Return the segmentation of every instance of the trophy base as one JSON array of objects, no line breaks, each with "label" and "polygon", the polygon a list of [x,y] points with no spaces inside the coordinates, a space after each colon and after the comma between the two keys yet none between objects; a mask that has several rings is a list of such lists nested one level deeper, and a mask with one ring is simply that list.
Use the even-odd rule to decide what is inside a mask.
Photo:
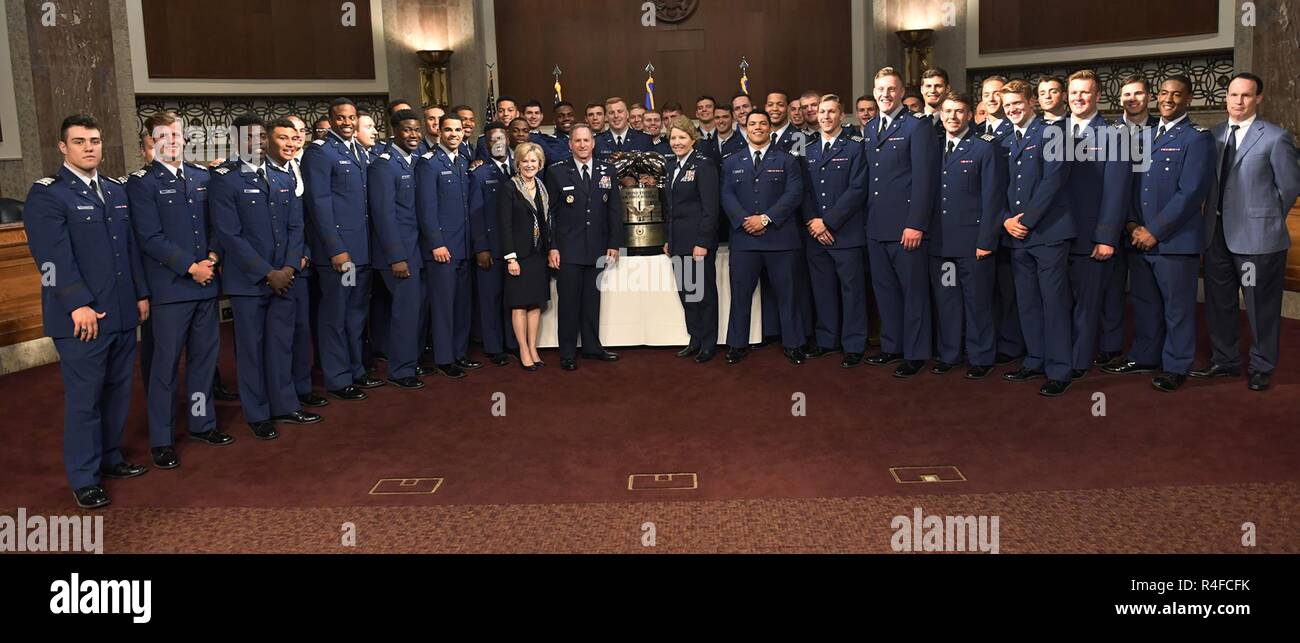
[{"label": "trophy base", "polygon": [[645,223],[641,224],[625,224],[626,253],[630,256],[649,256],[662,254],[663,245],[666,240],[665,227],[663,223]]}]

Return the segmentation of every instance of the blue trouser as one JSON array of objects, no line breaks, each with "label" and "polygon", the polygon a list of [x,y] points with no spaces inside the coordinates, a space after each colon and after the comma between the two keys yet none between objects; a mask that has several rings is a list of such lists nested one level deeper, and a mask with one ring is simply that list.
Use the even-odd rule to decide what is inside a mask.
[{"label": "blue trouser", "polygon": [[916,250],[906,251],[898,241],[867,240],[873,286],[881,318],[881,348],[883,353],[900,353],[908,360],[926,360],[932,356],[931,303],[929,288],[929,268],[928,241],[923,241]]},{"label": "blue trouser", "polygon": [[1103,296],[1102,331],[1099,350],[1110,353],[1123,353],[1125,334],[1125,318],[1129,269],[1129,256],[1130,252],[1125,243],[1121,242],[1115,249],[1115,253],[1108,262],[1111,266],[1109,283]]},{"label": "blue trouser", "polygon": [[99,483],[101,469],[114,467],[124,461],[119,451],[129,408],[136,351],[136,338],[134,329],[110,333],[101,332],[95,340],[87,342],[72,338],[56,338],[54,342],[60,358],[60,367],[64,388],[64,463],[70,485],[74,490]]},{"label": "blue trouser", "polygon": [[1068,260],[1069,241],[1013,249],[1017,301],[1027,354],[1022,364],[1023,368],[1045,372],[1050,380],[1071,382],[1072,326],[1072,297],[1070,288]]},{"label": "blue trouser", "polygon": [[1086,370],[1090,368],[1096,355],[1107,288],[1111,286],[1111,279],[1116,257],[1103,261],[1094,260],[1088,255],[1070,254],[1069,259],[1069,269],[1073,300],[1072,345],[1072,368],[1076,370]]},{"label": "blue trouser", "polygon": [[184,403],[189,417],[188,430],[195,434],[216,428],[216,416],[211,393],[220,345],[218,299],[208,299],[161,304],[150,307],[153,347],[150,374],[146,382],[146,392],[150,446],[155,447],[172,446],[175,427],[176,394],[180,356],[183,349],[186,360],[186,393]]},{"label": "blue trouser", "polygon": [[764,339],[777,336],[782,334],[780,309],[778,303],[779,299],[772,283],[770,276],[764,269],[760,275],[761,301],[760,301],[762,333]]},{"label": "blue trouser", "polygon": [[1134,252],[1130,256],[1130,272],[1136,334],[1129,355],[1132,360],[1142,364],[1161,364],[1164,371],[1184,375],[1189,372],[1195,355],[1195,320],[1198,285],[1199,255],[1165,255]]},{"label": "blue trouser", "polygon": [[806,339],[806,333],[801,325],[795,291],[795,271],[799,258],[797,250],[771,251],[757,251],[737,250],[732,248],[729,259],[731,298],[727,337],[728,347],[737,349],[748,347],[749,343],[752,298],[759,281],[760,273],[766,272],[776,299],[782,345],[786,348],[793,349],[802,346]]},{"label": "blue trouser", "polygon": [[1026,348],[1020,321],[1020,314],[1016,299],[1016,289],[1011,248],[1003,247],[994,252],[995,270],[994,311],[997,337],[997,353],[1014,357],[1019,357],[1025,354]]},{"label": "blue trouser", "polygon": [[310,303],[311,295],[310,272],[299,272],[289,296],[294,300],[294,324],[292,370],[295,391],[298,397],[312,393],[312,366],[314,354],[312,342]]},{"label": "blue trouser", "polygon": [[419,336],[420,330],[421,309],[424,303],[424,290],[419,262],[408,262],[410,277],[398,280],[390,269],[378,270],[389,294],[390,308],[388,312],[389,326],[386,334],[388,338],[388,378],[395,379],[415,376],[419,357],[423,349],[423,342]]},{"label": "blue trouser", "polygon": [[710,254],[697,261],[690,255],[670,257],[674,271],[679,298],[683,307],[684,319],[690,339],[690,344],[708,352],[714,351],[718,343],[718,323],[719,319],[716,265],[716,254]]},{"label": "blue trouser", "polygon": [[972,256],[958,257],[942,257],[932,256],[930,269],[931,285],[937,316],[937,358],[947,364],[958,364],[961,358],[961,344],[964,320],[967,359],[972,366],[993,366],[996,355],[996,339],[993,320],[993,305],[996,265],[992,256],[981,261]]},{"label": "blue trouser", "polygon": [[392,295],[386,285],[388,281],[384,279],[372,280],[371,290],[370,309],[368,320],[368,344],[370,353],[366,357],[367,362],[373,358],[373,352],[379,352],[386,354],[390,352],[389,340],[392,321],[390,317],[392,306]]},{"label": "blue trouser", "polygon": [[369,309],[371,271],[368,266],[356,266],[352,277],[326,266],[315,271],[322,293],[319,307],[317,340],[326,390],[337,390],[349,386],[366,375],[362,354],[363,340]]},{"label": "blue trouser", "polygon": [[423,280],[430,314],[429,323],[432,332],[435,363],[441,365],[449,364],[467,355],[470,324],[470,266],[468,260],[454,259],[446,263],[427,260],[424,264]]},{"label": "blue trouser", "polygon": [[557,336],[561,359],[575,359],[580,336],[583,353],[598,354],[605,350],[599,336],[600,293],[598,281],[603,267],[562,262],[556,279],[558,325]]},{"label": "blue trouser", "polygon": [[830,248],[817,244],[806,251],[812,298],[816,308],[815,321],[815,336],[817,345],[828,349],[840,347],[847,353],[865,353],[867,325],[865,272],[862,247]]},{"label": "blue trouser", "polygon": [[480,268],[475,264],[472,269],[477,287],[477,297],[476,306],[484,352],[491,356],[504,352],[506,348],[517,351],[518,343],[514,335],[510,321],[510,311],[503,308],[503,295],[506,261],[494,258],[490,267],[486,269]]},{"label": "blue trouser", "polygon": [[[230,296],[234,316],[239,394],[246,422],[253,424],[269,420],[275,416],[289,415],[300,409],[292,373],[294,322],[296,303],[290,296],[267,295],[263,296]],[[306,286],[295,282],[294,287]]]}]

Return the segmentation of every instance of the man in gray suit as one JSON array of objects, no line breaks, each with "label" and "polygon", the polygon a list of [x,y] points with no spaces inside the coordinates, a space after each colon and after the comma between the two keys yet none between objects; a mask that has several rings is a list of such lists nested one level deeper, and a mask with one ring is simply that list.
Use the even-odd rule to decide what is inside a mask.
[{"label": "man in gray suit", "polygon": [[1268,388],[1270,376],[1278,360],[1280,324],[1286,255],[1291,242],[1286,224],[1287,213],[1300,193],[1300,171],[1294,139],[1290,132],[1257,118],[1257,109],[1263,98],[1264,82],[1257,76],[1245,72],[1234,75],[1227,89],[1228,120],[1213,128],[1220,159],[1217,187],[1211,193],[1206,217],[1205,290],[1207,319],[1213,350],[1210,366],[1190,372],[1195,378],[1232,377],[1240,375],[1240,356],[1238,346],[1238,290],[1244,295],[1252,336],[1249,364],[1249,390],[1261,391]]}]

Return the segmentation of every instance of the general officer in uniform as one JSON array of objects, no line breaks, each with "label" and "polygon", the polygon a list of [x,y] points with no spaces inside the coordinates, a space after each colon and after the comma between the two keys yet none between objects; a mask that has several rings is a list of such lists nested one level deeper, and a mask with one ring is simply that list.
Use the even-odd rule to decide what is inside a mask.
[{"label": "general officer in uniform", "polygon": [[369,310],[370,283],[369,228],[366,179],[367,159],[353,135],[357,125],[356,107],[348,98],[332,100],[330,111],[331,130],[327,137],[313,142],[304,154],[301,171],[305,184],[308,254],[315,266],[322,293],[317,332],[321,366],[327,391],[334,397],[344,400],[365,400],[367,395],[361,389],[383,386],[384,381],[368,375],[362,361],[362,339]]},{"label": "general officer in uniform", "polygon": [[435,361],[439,373],[453,379],[465,378],[465,371],[480,368],[482,364],[467,357],[471,316],[471,234],[469,218],[469,171],[467,162],[456,151],[462,135],[460,118],[444,115],[440,125],[440,147],[421,156],[415,166],[416,210],[419,221],[421,249],[425,263],[424,279],[429,309]]},{"label": "general officer in uniform", "polygon": [[286,118],[271,122],[269,144],[261,118],[241,115],[234,122],[242,147],[239,159],[217,168],[210,182],[209,206],[227,261],[222,277],[234,314],[239,389],[244,415],[255,438],[269,440],[279,436],[275,423],[311,424],[321,421],[320,415],[302,410],[293,381],[293,335],[296,304],[290,292],[293,287],[305,287],[306,283],[294,283],[304,251],[302,201],[296,194],[296,180],[290,164],[294,155],[295,126]]},{"label": "general officer in uniform", "polygon": [[178,368],[182,349],[186,356],[185,408],[189,411],[188,431],[195,440],[214,445],[229,444],[234,439],[216,430],[216,412],[210,396],[219,352],[219,290],[214,268],[219,258],[207,206],[208,169],[201,165],[182,163],[183,134],[181,122],[172,114],[163,113],[150,118],[151,137],[156,143],[156,156],[151,165],[130,175],[126,186],[133,223],[151,296],[152,362],[145,384],[152,460],[157,467],[168,470],[180,464],[173,446]]},{"label": "general officer in uniform", "polygon": [[589,125],[579,124],[573,128],[570,141],[571,160],[553,166],[546,179],[552,222],[551,247],[548,258],[549,267],[559,271],[557,282],[559,327],[558,336],[562,370],[576,370],[577,343],[580,334],[582,341],[582,356],[603,361],[617,361],[618,355],[604,349],[599,336],[600,295],[598,281],[602,269],[618,259],[623,234],[622,209],[616,172],[610,164],[593,158],[595,138]]},{"label": "general officer in uniform", "polygon": [[669,141],[674,150],[666,165],[664,197],[664,211],[668,240],[664,246],[664,253],[671,257],[690,341],[687,346],[676,354],[681,358],[694,357],[697,363],[708,362],[715,354],[718,342],[718,301],[716,263],[718,212],[720,205],[718,169],[715,163],[698,149],[697,132],[688,118],[679,115],[669,126]]},{"label": "general officer in uniform", "polygon": [[424,292],[421,277],[423,263],[419,245],[419,227],[416,212],[415,153],[421,138],[419,115],[411,110],[400,110],[390,118],[392,137],[389,143],[381,148],[368,169],[369,207],[374,230],[371,252],[375,266],[391,295],[388,340],[388,380],[402,389],[422,388],[418,360],[423,347],[420,331],[421,310],[424,303]]},{"label": "general officer in uniform", "polygon": [[805,186],[802,219],[808,233],[803,235],[814,303],[816,307],[815,346],[810,349],[819,355],[841,350],[845,353],[840,365],[846,369],[861,365],[865,350],[867,325],[865,271],[862,252],[865,245],[865,192],[866,160],[861,137],[852,136],[842,127],[843,107],[840,97],[832,94],[821,97],[816,119],[820,131],[819,140],[807,147]]},{"label": "general officer in uniform", "polygon": [[732,297],[727,336],[728,352],[726,356],[728,364],[737,364],[748,356],[752,297],[763,269],[769,275],[775,294],[785,357],[793,364],[802,364],[806,357],[801,349],[806,337],[797,308],[795,281],[801,243],[798,212],[803,200],[803,172],[798,159],[778,147],[771,139],[771,120],[765,111],[750,112],[746,122],[748,146],[746,151],[732,155],[723,163],[721,200],[723,211],[731,225],[729,266]]},{"label": "general officer in uniform", "polygon": [[886,365],[902,359],[893,375],[902,378],[914,376],[931,356],[931,307],[929,291],[929,252],[926,237],[931,222],[940,164],[939,139],[926,121],[912,117],[901,101],[904,90],[903,80],[895,68],[885,67],[876,73],[874,93],[880,108],[880,114],[867,124],[864,144],[867,166],[865,181],[867,196],[867,246],[874,291],[881,315],[881,352],[866,359],[872,365]]},{"label": "general officer in uniform", "polygon": [[618,152],[651,151],[653,147],[649,136],[642,132],[631,127],[629,122],[626,101],[619,97],[611,97],[605,101],[605,112],[610,128],[596,137],[595,157],[601,161],[608,161],[611,154]]},{"label": "general officer in uniform", "polygon": [[132,226],[126,189],[117,180],[99,175],[97,169],[102,159],[101,129],[94,118],[87,115],[73,115],[63,120],[58,147],[64,162],[57,175],[38,179],[28,193],[25,208],[25,223],[30,251],[41,274],[44,333],[53,339],[59,354],[64,391],[64,464],[77,505],[86,509],[108,505],[109,499],[100,478],[130,478],[146,473],[146,467],[127,463],[119,450],[129,409],[136,348],[136,326],[148,318],[150,294]]},{"label": "general officer in uniform", "polygon": [[[506,129],[499,123],[492,123],[485,132],[491,159],[470,173],[470,190],[469,203],[472,247],[476,267],[473,271],[475,282],[476,308],[484,351],[494,365],[503,366],[508,362],[507,351],[518,352],[518,343],[513,334],[504,332],[509,326],[509,311],[504,308],[503,299],[505,272],[505,262],[500,260],[500,241],[497,223],[497,192],[513,174],[513,158],[507,141]],[[540,144],[546,154],[547,146]]]},{"label": "general officer in uniform", "polygon": [[1069,278],[1069,251],[1076,232],[1066,192],[1071,166],[1060,149],[1056,155],[1049,154],[1046,144],[1050,136],[1062,140],[1061,123],[1047,124],[1035,115],[1028,101],[1030,87],[1023,81],[1015,80],[1002,89],[1002,104],[1014,130],[1002,142],[1008,153],[1008,204],[1003,226],[1010,236],[1017,301],[1027,354],[1019,369],[1002,375],[1007,381],[1023,381],[1045,376],[1049,379],[1039,390],[1041,395],[1052,397],[1062,395],[1071,385],[1072,326],[1071,322],[1072,300]]},{"label": "general officer in uniform", "polygon": [[1137,180],[1137,207],[1130,212],[1129,240],[1135,251],[1130,256],[1131,293],[1136,333],[1127,358],[1102,368],[1109,373],[1141,373],[1162,371],[1152,379],[1153,388],[1166,392],[1176,391],[1185,381],[1195,356],[1195,323],[1200,255],[1205,248],[1203,208],[1214,183],[1215,140],[1208,129],[1191,123],[1187,115],[1191,100],[1192,81],[1184,75],[1174,75],[1161,83],[1157,101],[1161,119],[1152,142],[1150,164]]},{"label": "general officer in uniform", "polygon": [[940,117],[945,131],[939,199],[931,229],[930,252],[930,275],[937,322],[937,363],[930,371],[941,376],[960,363],[964,328],[966,354],[970,365],[966,374],[967,379],[984,379],[994,367],[996,351],[996,337],[993,320],[994,260],[991,256],[998,246],[1006,200],[1007,171],[1003,154],[993,135],[977,133],[973,127],[974,99],[968,95],[951,92],[941,103]]}]

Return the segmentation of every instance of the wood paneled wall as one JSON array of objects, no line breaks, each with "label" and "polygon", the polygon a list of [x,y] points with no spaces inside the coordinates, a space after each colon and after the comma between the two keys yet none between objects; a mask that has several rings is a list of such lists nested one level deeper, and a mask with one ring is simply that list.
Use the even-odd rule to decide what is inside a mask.
[{"label": "wood paneled wall", "polygon": [[155,78],[240,79],[373,79],[375,75],[370,3],[366,0],[345,3],[356,9],[354,26],[343,25],[343,3],[314,0],[222,0],[218,3],[195,0],[142,0],[149,76]]},{"label": "wood paneled wall", "polygon": [[1218,0],[1143,0],[1135,2],[1120,2],[1116,0],[1076,0],[1070,3],[1044,2],[1040,0],[981,0],[979,7],[979,42],[981,53],[990,53],[1049,48],[1120,43],[1129,41],[1202,34],[1216,34],[1218,27]]},{"label": "wood paneled wall", "polygon": [[750,93],[758,104],[769,89],[780,88],[796,97],[806,89],[851,95],[851,46],[850,3],[844,0],[700,0],[696,13],[676,26],[661,22],[655,27],[642,27],[640,2],[611,2],[607,0],[497,0],[495,17],[499,71],[498,94],[505,93],[523,101],[534,97],[549,106],[554,97],[552,69],[559,64],[565,99],[576,104],[581,115],[585,104],[619,94],[633,104],[643,102],[646,63],[654,62],[657,107],[671,101],[681,102],[692,116],[695,97],[707,93],[724,102],[739,90],[739,64],[743,54],[749,62]]}]

